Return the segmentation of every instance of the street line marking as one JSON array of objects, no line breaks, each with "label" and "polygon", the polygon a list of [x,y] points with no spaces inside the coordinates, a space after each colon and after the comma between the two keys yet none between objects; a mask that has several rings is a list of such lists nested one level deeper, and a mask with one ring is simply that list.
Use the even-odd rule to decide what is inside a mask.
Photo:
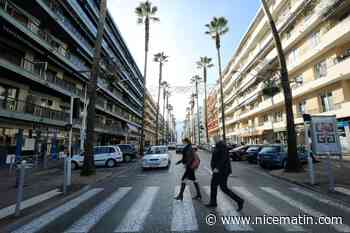
[{"label": "street line marking", "polygon": [[[327,216],[327,215],[316,210],[308,206],[285,195],[284,195],[280,192],[269,187],[261,187],[261,189],[274,196],[286,202],[290,205],[294,207],[298,208],[305,213],[312,216],[316,217]],[[329,226],[331,226],[340,232],[350,232],[350,226],[349,226],[345,224],[332,224]]]},{"label": "street line marking", "polygon": [[209,172],[210,176],[211,175],[213,174],[212,170],[205,166],[204,165],[204,169]]},{"label": "street line marking", "polygon": [[49,224],[65,214],[74,208],[78,206],[83,202],[94,196],[99,193],[104,189],[101,188],[96,188],[88,191],[78,197],[75,198],[58,207],[39,217],[33,220],[27,224],[22,226],[18,229],[12,232],[13,233],[34,233],[39,231]]},{"label": "street line marking", "polygon": [[150,213],[152,205],[159,190],[159,187],[153,186],[149,187],[147,187],[141,194],[141,195],[131,207],[123,219],[121,223],[114,231],[115,232],[135,232],[142,231],[147,215]]},{"label": "street line marking", "polygon": [[[262,199],[257,197],[253,193],[249,192],[247,188],[240,186],[238,187],[236,186],[231,188],[236,191],[242,195],[246,199],[250,202],[256,207],[260,209],[263,213],[268,215],[271,216],[284,216],[283,214],[266,202]],[[307,230],[305,229],[299,225],[287,224],[282,224],[278,226],[282,227],[285,231],[299,232],[303,232]]]},{"label": "street line marking", "polygon": [[[194,231],[198,231],[198,225],[192,201],[191,193],[190,192],[189,187],[187,187],[184,193],[184,197],[183,201],[175,200],[173,200],[173,209],[172,216],[171,231],[175,232]],[[175,191],[175,195],[177,195],[180,189],[180,186],[176,186]]]},{"label": "street line marking", "polygon": [[339,192],[345,195],[350,195],[350,190],[343,187],[335,187],[335,191]]},{"label": "street line marking", "polygon": [[301,188],[297,187],[292,187],[294,188],[289,188],[293,191],[303,195],[314,199],[320,202],[334,207],[342,210],[348,213],[350,213],[350,208],[339,202],[334,201],[329,199],[327,199],[320,194],[315,192],[309,192]]},{"label": "street line marking", "polygon": [[[62,193],[58,190],[60,189],[55,189],[39,195],[38,195],[28,199],[21,202],[21,210],[35,205],[52,198]],[[0,219],[4,218],[11,215],[15,213],[15,210],[16,204],[14,204],[0,210]]]},{"label": "street line marking", "polygon": [[121,187],[115,192],[101,203],[92,210],[85,215],[72,225],[69,229],[64,232],[67,233],[82,233],[89,232],[94,226],[96,224],[100,221],[102,217],[114,207],[132,188],[130,187]]},{"label": "street line marking", "polygon": [[[220,191],[222,190],[218,190],[217,201],[218,207],[217,207],[220,217],[223,216],[242,216],[235,209],[237,208],[232,204],[233,200],[229,200],[223,195],[226,195]],[[253,231],[253,228],[248,225],[238,224],[224,224],[224,228],[228,231]],[[203,186],[204,190],[207,195],[210,196],[210,187],[208,186]]]}]

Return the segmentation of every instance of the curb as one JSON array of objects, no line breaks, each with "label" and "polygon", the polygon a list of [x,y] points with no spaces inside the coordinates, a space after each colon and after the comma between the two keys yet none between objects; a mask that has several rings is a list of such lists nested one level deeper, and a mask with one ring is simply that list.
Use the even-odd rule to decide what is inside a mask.
[{"label": "curb", "polygon": [[274,177],[281,180],[286,181],[286,182],[294,184],[302,187],[325,196],[330,199],[331,199],[335,202],[342,203],[350,207],[350,201],[348,201],[337,199],[336,198],[329,195],[326,194],[328,193],[321,192],[317,189],[312,187],[309,185],[295,181],[289,179],[284,177],[279,176],[269,173],[268,174],[272,177]]}]

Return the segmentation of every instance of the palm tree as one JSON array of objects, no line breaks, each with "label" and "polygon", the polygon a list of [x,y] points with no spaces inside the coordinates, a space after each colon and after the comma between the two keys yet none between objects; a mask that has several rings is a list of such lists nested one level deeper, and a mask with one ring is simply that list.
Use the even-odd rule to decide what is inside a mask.
[{"label": "palm tree", "polygon": [[144,149],[144,137],[145,115],[145,111],[146,89],[147,67],[148,60],[149,40],[149,34],[150,22],[153,21],[159,21],[159,18],[155,17],[155,15],[158,10],[157,6],[152,6],[152,2],[146,1],[141,3],[140,4],[137,8],[136,6],[135,12],[138,18],[138,23],[140,24],[144,24],[145,26],[145,47],[144,68],[144,80],[143,84],[144,90],[143,94],[142,123],[141,133],[140,146],[140,154],[143,155]]},{"label": "palm tree", "polygon": [[224,112],[225,112],[224,102],[223,89],[222,78],[221,57],[220,49],[221,41],[221,36],[227,33],[229,30],[228,25],[227,27],[228,22],[226,18],[222,17],[216,18],[218,17],[214,17],[212,21],[208,24],[204,25],[209,29],[205,33],[211,36],[215,41],[216,49],[217,49],[218,63],[219,72],[220,90],[221,113],[221,114],[223,130],[223,140],[226,141],[225,120],[225,116]]},{"label": "palm tree", "polygon": [[156,123],[156,144],[159,144],[158,139],[159,121],[159,115],[160,99],[160,95],[162,79],[162,68],[164,63],[168,61],[167,58],[169,57],[165,55],[164,52],[162,52],[154,55],[154,60],[155,62],[159,62],[159,70],[158,95],[157,106]]},{"label": "palm tree", "polygon": [[165,116],[166,100],[168,93],[169,95],[168,87],[169,89],[169,85],[168,82],[164,81],[161,84],[161,85],[163,89],[163,144],[164,142],[164,138],[166,124],[165,126]]},{"label": "palm tree", "polygon": [[208,119],[207,104],[207,69],[208,69],[214,66],[212,62],[212,58],[208,58],[207,56],[199,58],[201,59],[197,63],[197,68],[199,69],[203,69],[203,74],[204,88],[205,98],[204,96],[205,104],[205,122],[206,138],[206,142],[207,144],[209,143],[208,126],[207,128],[208,123]]},{"label": "palm tree", "polygon": [[297,144],[295,127],[294,122],[292,95],[290,87],[288,75],[288,71],[284,54],[279,34],[272,16],[270,12],[269,7],[265,0],[261,0],[263,5],[264,11],[269,21],[278,54],[280,66],[280,74],[281,84],[283,91],[284,95],[286,116],[288,137],[288,148],[287,171],[298,171],[300,168],[300,164],[299,159],[297,155]]},{"label": "palm tree", "polygon": [[198,85],[202,78],[200,76],[196,75],[191,78],[191,82],[195,84],[196,92],[195,97],[196,95],[197,115],[197,128],[198,136],[197,141],[198,139],[198,144],[199,146],[201,142],[200,139],[200,123],[199,106],[199,100]]},{"label": "palm tree", "polygon": [[107,9],[106,0],[100,0],[100,14],[98,27],[98,31],[95,43],[95,50],[92,67],[90,80],[88,86],[88,91],[89,103],[87,109],[86,135],[86,139],[84,147],[85,151],[83,167],[80,175],[87,176],[91,175],[95,173],[94,159],[93,150],[93,145],[95,137],[95,131],[94,133],[95,125],[95,120],[96,115],[95,108],[95,104],[97,84],[99,64],[101,59],[101,51],[104,28]]}]

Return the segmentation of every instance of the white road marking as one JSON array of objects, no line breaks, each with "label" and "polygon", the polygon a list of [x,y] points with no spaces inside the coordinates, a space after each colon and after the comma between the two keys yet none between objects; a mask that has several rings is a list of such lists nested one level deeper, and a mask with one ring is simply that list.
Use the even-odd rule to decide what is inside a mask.
[{"label": "white road marking", "polygon": [[204,169],[211,175],[213,174],[212,170],[205,166],[204,165]]},{"label": "white road marking", "polygon": [[[189,189],[189,187],[187,187],[184,193],[184,197],[183,201],[175,200],[173,200],[173,209],[172,216],[171,231],[181,232],[188,231],[198,231],[198,225],[192,201],[192,198]],[[179,191],[180,187],[181,186],[176,186],[175,191],[175,195],[177,195]]]},{"label": "white road marking", "polygon": [[69,229],[64,232],[67,233],[82,233],[89,232],[94,226],[96,224],[100,221],[102,217],[114,207],[132,188],[130,187],[121,187],[115,192],[101,203],[92,210],[85,215],[72,225]]},{"label": "white road marking", "polygon": [[335,187],[335,191],[339,192],[346,195],[350,195],[350,190],[343,187]]},{"label": "white road marking", "polygon": [[[21,210],[35,205],[41,202],[45,201],[54,197],[62,193],[58,190],[60,189],[55,189],[39,195],[38,195],[21,202]],[[0,219],[4,218],[13,214],[14,214],[16,205],[14,203],[13,205],[6,207],[0,210]]]},{"label": "white road marking", "polygon": [[[267,203],[262,199],[257,197],[246,189],[245,187],[239,186],[239,187],[236,186],[231,188],[236,191],[242,195],[246,199],[250,202],[256,207],[260,209],[263,213],[268,215],[271,216],[284,216],[283,214],[269,204]],[[281,227],[286,231],[300,232],[307,231],[304,228],[299,225],[287,224],[283,224],[279,225]]]},{"label": "white road marking", "polygon": [[334,207],[342,210],[348,213],[350,213],[350,208],[339,202],[334,201],[326,198],[324,197],[320,194],[315,192],[309,191],[307,191],[301,188],[297,187],[294,187],[289,189],[293,190],[293,191],[303,195],[314,199],[320,202]]},{"label": "white road marking", "polygon": [[130,208],[126,215],[123,219],[119,226],[113,231],[116,232],[135,232],[142,231],[147,215],[150,213],[152,205],[159,190],[159,187],[151,186],[153,187],[148,187],[141,193],[139,198],[136,201]]},{"label": "white road marking", "polygon": [[96,189],[92,189],[60,206],[37,218],[25,225],[14,231],[12,232],[15,233],[32,233],[37,232],[39,231],[52,222],[79,205],[83,202],[94,196],[103,190],[102,188],[94,188]]},{"label": "white road marking", "polygon": [[[220,191],[222,190],[218,190],[217,200],[219,216],[218,215],[218,220],[219,222],[219,217],[224,216],[242,216],[235,210],[237,206],[234,206],[232,201],[227,199],[228,198],[223,195],[226,195]],[[253,231],[253,230],[249,225],[237,224],[225,224],[224,227],[227,231]],[[208,186],[204,186],[204,190],[209,197],[210,195],[210,187]]]},{"label": "white road marking", "polygon": [[[261,189],[274,196],[286,202],[290,205],[299,209],[305,213],[312,216],[316,217],[327,216],[327,215],[316,210],[310,207],[305,204],[295,200],[285,195],[280,192],[269,187],[261,187]],[[350,226],[343,224],[331,224],[330,226],[336,229],[337,231],[342,232],[350,232]]]}]

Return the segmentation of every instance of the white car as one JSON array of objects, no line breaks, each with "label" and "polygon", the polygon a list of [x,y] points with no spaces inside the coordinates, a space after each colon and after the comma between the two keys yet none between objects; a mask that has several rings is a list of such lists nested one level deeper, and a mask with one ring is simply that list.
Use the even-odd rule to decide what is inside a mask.
[{"label": "white car", "polygon": [[[117,163],[123,161],[123,154],[118,146],[96,146],[98,147],[94,147],[94,162],[96,166],[101,166],[112,167],[116,166]],[[82,154],[74,155],[71,160],[72,169],[76,169],[83,166],[84,156],[83,152]]]},{"label": "white car", "polygon": [[170,166],[171,161],[168,153],[168,149],[167,146],[151,146],[145,154],[142,161],[142,167],[143,169],[152,168],[169,168]]}]

